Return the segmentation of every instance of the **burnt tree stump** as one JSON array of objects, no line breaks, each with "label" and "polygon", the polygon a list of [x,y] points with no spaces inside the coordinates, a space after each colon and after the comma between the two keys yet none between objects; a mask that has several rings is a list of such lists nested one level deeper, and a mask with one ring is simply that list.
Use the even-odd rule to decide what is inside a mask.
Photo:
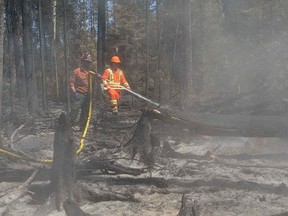
[{"label": "burnt tree stump", "polygon": [[74,195],[76,187],[76,167],[75,163],[76,155],[76,147],[73,141],[73,132],[71,126],[70,121],[66,114],[62,113],[59,118],[54,137],[54,149],[52,169],[51,184],[52,189],[55,193],[55,197],[56,205],[57,210],[61,210],[63,203],[66,199],[74,200]]},{"label": "burnt tree stump", "polygon": [[181,207],[179,212],[177,216],[199,216],[199,207],[196,201],[188,194],[183,194],[181,203]]},{"label": "burnt tree stump", "polygon": [[91,214],[86,213],[73,201],[68,199],[64,201],[63,205],[65,212],[67,216],[91,216]]},{"label": "burnt tree stump", "polygon": [[155,147],[153,144],[155,143],[154,138],[155,138],[151,133],[152,126],[151,125],[151,121],[152,119],[150,113],[145,111],[146,112],[143,112],[139,120],[136,128],[131,139],[129,141],[125,146],[127,146],[130,151],[132,156],[132,160],[135,159],[135,155],[140,155],[140,161],[141,161],[149,167],[151,168],[154,164],[155,156]]}]

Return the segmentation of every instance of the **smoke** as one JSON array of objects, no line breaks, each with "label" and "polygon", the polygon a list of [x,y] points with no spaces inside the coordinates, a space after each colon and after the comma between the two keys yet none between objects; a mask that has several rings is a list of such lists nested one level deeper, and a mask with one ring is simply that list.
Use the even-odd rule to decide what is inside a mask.
[{"label": "smoke", "polygon": [[[238,1],[234,1],[222,0],[222,8],[217,7],[211,3],[206,4],[205,37],[206,41],[204,50],[205,56],[206,85],[210,91],[223,92],[249,92],[260,86],[265,86],[276,92],[282,92],[287,86],[287,64],[288,52],[286,48],[288,44],[287,32],[285,25],[285,14],[282,7],[288,4],[283,1],[277,1],[274,5],[255,0],[254,3],[242,0]],[[212,12],[213,7],[219,10]],[[269,9],[269,14],[264,13]]]}]

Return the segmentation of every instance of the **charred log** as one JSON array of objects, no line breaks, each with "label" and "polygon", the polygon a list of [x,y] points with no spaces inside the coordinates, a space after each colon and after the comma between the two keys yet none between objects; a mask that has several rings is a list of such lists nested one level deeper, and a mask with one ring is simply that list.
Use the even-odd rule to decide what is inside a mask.
[{"label": "charred log", "polygon": [[166,181],[171,185],[176,185],[182,187],[189,188],[193,188],[207,186],[215,187],[220,188],[231,188],[239,190],[252,191],[256,191],[265,193],[278,194],[286,196],[288,196],[288,189],[285,183],[282,183],[277,186],[276,185],[268,184],[263,184],[255,182],[244,180],[234,181],[229,179],[217,178],[213,178],[209,180],[205,180],[201,179],[192,181],[188,181],[177,179],[170,179]]},{"label": "charred log", "polygon": [[241,161],[246,160],[257,159],[274,160],[284,160],[288,158],[288,154],[287,153],[283,153],[265,154],[259,154],[255,155],[255,154],[242,153],[240,154],[231,155],[219,154],[218,153],[217,158],[228,159],[232,159]]},{"label": "charred log", "polygon": [[38,170],[35,170],[29,178],[20,186],[16,189],[5,195],[0,198],[0,207],[7,205],[13,201],[14,201],[20,198],[25,195],[28,191],[28,186],[30,185],[34,178]]},{"label": "charred log", "polygon": [[163,146],[161,154],[162,157],[170,158],[187,159],[205,160],[210,159],[210,155],[211,155],[209,152],[204,155],[199,155],[187,153],[181,154],[183,153],[179,153],[173,150],[170,145],[169,142],[165,141],[163,144]]},{"label": "charred log", "polygon": [[[126,167],[114,161],[106,159],[100,158],[93,158],[86,162],[78,165],[76,173],[76,179],[80,179],[85,176],[90,175],[96,171],[102,171],[105,175],[109,174],[114,175],[120,174],[124,174],[136,176],[140,175],[148,170],[146,168],[138,169],[136,168]],[[0,182],[22,182],[26,180],[36,169],[6,169],[8,168],[0,170]],[[52,170],[45,167],[40,168],[35,177],[34,181],[47,181],[51,176]]]},{"label": "charred log", "polygon": [[[7,169],[0,169],[0,182],[22,182],[30,176],[36,170],[34,169],[9,169],[5,168]],[[50,178],[50,169],[43,167],[44,168],[40,168],[36,175],[34,179],[36,181],[44,181]]]},{"label": "charred log", "polygon": [[89,160],[89,161],[83,164],[79,165],[77,173],[77,176],[80,178],[84,176],[88,175],[97,170],[101,170],[107,174],[126,174],[130,175],[137,176],[145,172],[147,170],[145,169],[139,169],[122,166],[123,165],[118,164],[114,161],[113,161],[106,159],[97,158],[95,159]]},{"label": "charred log", "polygon": [[170,124],[177,125],[184,128],[189,129],[193,134],[215,136],[221,136],[264,137],[287,137],[288,125],[288,116],[262,116],[240,115],[225,115],[221,114],[201,113],[191,113],[187,114],[182,112],[168,111],[162,112],[155,109],[151,111],[148,111],[152,117],[152,118],[161,120],[165,123]]},{"label": "charred log", "polygon": [[134,196],[132,193],[128,193],[126,194],[114,192],[106,190],[101,190],[87,184],[82,183],[80,185],[82,193],[82,197],[87,200],[94,201],[92,202],[111,201],[122,201],[139,202]]},{"label": "charred log", "polygon": [[97,182],[105,182],[106,184],[113,185],[147,185],[151,186],[152,185],[159,188],[168,188],[169,186],[169,181],[163,178],[153,177],[142,178],[118,177],[106,177],[90,176],[92,175],[85,177],[85,181],[86,180]]}]

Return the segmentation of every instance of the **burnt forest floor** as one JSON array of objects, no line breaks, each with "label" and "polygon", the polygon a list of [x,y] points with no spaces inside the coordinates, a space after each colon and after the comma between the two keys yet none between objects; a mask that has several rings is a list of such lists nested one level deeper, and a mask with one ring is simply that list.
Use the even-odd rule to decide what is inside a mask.
[{"label": "burnt forest floor", "polygon": [[[160,138],[161,144],[152,169],[138,176],[97,171],[88,176],[83,177],[79,176],[78,181],[87,182],[96,188],[119,193],[132,193],[139,202],[118,201],[90,202],[81,202],[80,206],[82,210],[93,215],[117,215],[177,216],[181,207],[182,194],[187,194],[194,200],[201,215],[209,216],[259,215],[269,216],[288,211],[288,190],[287,186],[288,168],[288,140],[277,138],[210,137],[206,136],[193,136],[187,131],[155,121],[152,125],[152,132]],[[130,139],[141,112],[137,110],[123,109],[118,116],[114,116],[107,112],[101,113],[96,105],[85,143],[85,148],[79,157],[79,161],[95,157],[110,159],[124,166],[138,168],[146,167],[136,158],[132,162],[129,152],[122,148]],[[15,150],[20,151],[34,158],[52,158],[55,123],[65,107],[49,102],[50,112],[31,119],[20,112],[15,114],[13,118],[7,114],[2,129],[3,146],[12,146]],[[6,206],[0,207],[1,215],[19,216],[34,215],[40,204],[31,204],[31,193]],[[12,159],[1,155],[0,160],[0,170],[25,169],[35,166],[30,163]],[[10,190],[22,184],[24,182],[2,181],[0,185],[0,197]],[[181,156],[178,157],[167,157],[160,152],[165,141],[170,144],[171,148]],[[80,131],[74,131],[74,141],[78,144],[81,137]],[[52,216],[65,215],[65,211],[57,212],[56,210],[48,215]]]}]

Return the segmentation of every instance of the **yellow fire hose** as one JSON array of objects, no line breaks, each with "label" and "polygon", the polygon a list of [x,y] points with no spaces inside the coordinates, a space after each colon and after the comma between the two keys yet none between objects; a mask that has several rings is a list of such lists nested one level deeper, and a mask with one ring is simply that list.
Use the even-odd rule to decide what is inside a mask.
[{"label": "yellow fire hose", "polygon": [[[76,152],[77,154],[81,153],[84,148],[85,145],[84,140],[86,136],[90,123],[92,112],[92,103],[93,105],[92,99],[93,87],[92,89],[93,80],[93,76],[91,75],[95,75],[95,72],[91,71],[89,71],[89,77],[90,91],[89,106],[88,119],[87,117],[86,125],[81,138],[79,147],[78,148]],[[28,161],[33,162],[50,164],[54,161],[50,159],[34,159],[26,155],[11,151],[0,148],[0,154],[3,154],[9,157],[15,158],[16,159]]]},{"label": "yellow fire hose", "polygon": [[84,129],[78,150],[75,152],[78,154],[84,149],[85,143],[84,145],[84,140],[86,136],[90,123],[92,111],[92,96],[93,90],[92,85],[93,77],[95,74],[95,72],[91,71],[89,71],[89,75],[90,89],[90,97],[88,117],[86,123],[85,129]]},{"label": "yellow fire hose", "polygon": [[43,160],[39,160],[28,157],[30,156],[20,154],[15,152],[13,152],[0,148],[0,154],[3,154],[9,157],[15,158],[16,159],[28,161],[32,162],[43,163],[51,163],[54,161],[47,159]]}]

